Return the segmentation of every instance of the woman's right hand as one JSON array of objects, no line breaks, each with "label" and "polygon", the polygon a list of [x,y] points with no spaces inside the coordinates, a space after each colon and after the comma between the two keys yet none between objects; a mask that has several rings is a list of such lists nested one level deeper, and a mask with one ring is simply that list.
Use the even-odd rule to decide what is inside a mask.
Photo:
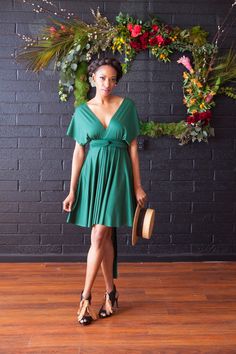
[{"label": "woman's right hand", "polygon": [[75,200],[75,194],[73,192],[69,193],[69,194],[63,202],[63,210],[67,212],[70,212],[72,208],[72,206]]}]

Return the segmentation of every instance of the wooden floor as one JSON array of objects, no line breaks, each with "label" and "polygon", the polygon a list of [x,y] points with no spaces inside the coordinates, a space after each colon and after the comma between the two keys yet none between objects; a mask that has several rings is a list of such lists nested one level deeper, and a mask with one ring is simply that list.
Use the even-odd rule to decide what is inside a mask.
[{"label": "wooden floor", "polygon": [[[76,314],[85,274],[85,263],[0,263],[0,354],[53,353],[63,354],[92,353],[123,353],[136,354],[162,353],[160,354],[236,353],[236,262],[202,262],[196,263],[186,262],[178,263],[119,263],[119,277],[116,284],[120,294],[119,308],[115,315],[110,318],[97,320],[88,327],[82,327],[77,321]],[[104,283],[100,271],[93,288],[93,307],[98,310],[103,299]]]}]

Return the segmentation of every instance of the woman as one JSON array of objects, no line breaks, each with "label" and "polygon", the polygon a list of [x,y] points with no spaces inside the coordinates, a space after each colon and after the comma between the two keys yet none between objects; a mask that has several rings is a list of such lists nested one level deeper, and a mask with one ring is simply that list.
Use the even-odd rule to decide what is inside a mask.
[{"label": "woman", "polygon": [[[112,95],[112,91],[122,77],[122,68],[120,62],[114,58],[95,59],[88,67],[89,75],[96,88],[96,93],[93,99],[76,107],[67,131],[67,134],[76,140],[72,161],[70,191],[63,203],[63,208],[68,214],[67,221],[81,226],[92,227],[91,234],[91,244],[88,254],[85,282],[80,301],[80,307],[78,311],[78,321],[83,325],[87,325],[97,318],[91,304],[91,290],[100,266],[103,274],[106,288],[104,300],[99,312],[99,318],[109,317],[113,312],[114,303],[118,308],[118,294],[113,279],[117,277],[116,272],[117,263],[116,256],[116,228],[122,225],[132,226],[135,209],[138,203],[143,207],[147,197],[141,185],[138,151],[136,138],[140,131],[140,124],[134,102],[129,98]],[[85,152],[84,145],[90,141],[88,154],[85,159]]]}]

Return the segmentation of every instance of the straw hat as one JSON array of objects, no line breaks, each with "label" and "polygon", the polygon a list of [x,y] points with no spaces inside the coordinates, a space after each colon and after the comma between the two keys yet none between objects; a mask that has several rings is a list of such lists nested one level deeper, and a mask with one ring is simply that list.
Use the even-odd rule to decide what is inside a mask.
[{"label": "straw hat", "polygon": [[155,210],[150,208],[142,208],[138,202],[134,216],[133,222],[132,233],[132,243],[133,247],[136,243],[139,236],[146,239],[150,239],[153,230],[155,215]]}]

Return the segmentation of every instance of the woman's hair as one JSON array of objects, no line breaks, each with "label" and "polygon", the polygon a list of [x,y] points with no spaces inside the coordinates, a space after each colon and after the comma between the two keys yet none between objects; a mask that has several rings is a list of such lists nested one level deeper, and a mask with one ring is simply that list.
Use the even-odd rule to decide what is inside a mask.
[{"label": "woman's hair", "polygon": [[118,82],[121,78],[123,74],[122,69],[122,67],[120,63],[116,58],[112,57],[113,58],[105,57],[104,58],[98,59],[93,60],[89,65],[88,68],[88,72],[89,76],[93,76],[92,75],[100,66],[105,65],[109,65],[113,67],[116,71],[117,72],[117,76],[116,81]]}]

